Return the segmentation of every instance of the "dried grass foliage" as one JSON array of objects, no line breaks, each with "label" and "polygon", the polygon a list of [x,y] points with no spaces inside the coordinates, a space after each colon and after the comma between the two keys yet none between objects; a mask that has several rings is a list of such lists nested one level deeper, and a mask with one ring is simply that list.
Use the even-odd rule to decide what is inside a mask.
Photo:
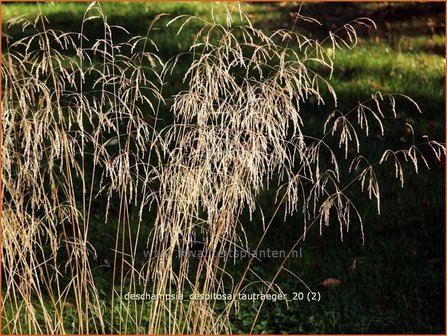
[{"label": "dried grass foliage", "polygon": [[[342,238],[354,216],[362,226],[362,217],[344,191],[357,181],[380,210],[380,185],[374,169],[387,160],[393,160],[397,178],[404,184],[402,161],[410,161],[416,170],[421,163],[428,165],[416,143],[406,150],[386,150],[379,162],[371,163],[362,156],[359,139],[374,123],[384,133],[383,123],[388,104],[395,115],[397,95],[376,94],[347,113],[336,110],[328,116],[321,139],[308,136],[299,109],[311,98],[323,105],[328,96],[337,104],[336,90],[330,84],[336,50],[343,47],[352,48],[357,43],[356,26],[375,24],[367,18],[357,19],[327,37],[335,52],[329,54],[323,43],[303,36],[294,28],[302,20],[313,20],[297,14],[291,30],[281,29],[269,35],[254,27],[237,6],[229,6],[226,25],[187,16],[176,17],[168,23],[181,22],[181,29],[192,20],[202,20],[202,27],[188,53],[163,62],[149,32],[147,37],[130,37],[126,43],[114,44],[113,29],[123,29],[109,24],[99,4],[94,3],[86,10],[80,34],[54,31],[40,13],[34,21],[16,17],[7,24],[33,30],[34,34],[17,41],[8,40],[8,49],[2,60],[3,95],[2,106],[3,145],[2,152],[3,255],[2,264],[5,280],[3,296],[5,331],[13,333],[89,333],[120,332],[216,334],[229,332],[229,314],[239,304],[234,300],[226,303],[224,310],[218,313],[214,301],[173,302],[161,300],[145,303],[124,300],[125,288],[136,291],[138,285],[153,293],[240,293],[247,289],[247,274],[258,276],[248,265],[242,278],[236,279],[225,270],[229,258],[221,258],[221,252],[249,248],[239,219],[242,212],[259,212],[256,198],[263,189],[277,188],[277,216],[281,207],[285,205],[285,216],[301,210],[304,221],[304,233],[314,225],[329,225],[335,214]],[[95,248],[88,240],[93,200],[99,197],[108,198],[106,215],[118,218],[114,261],[112,307],[106,308],[94,282],[89,261],[95,257]],[[160,107],[166,104],[162,89],[181,58],[192,60],[184,79],[188,89],[175,95],[171,109],[175,122],[162,130],[157,125]],[[140,218],[150,207],[158,212],[148,244],[153,256],[143,266],[137,266],[138,236],[132,238],[131,227],[145,225]],[[189,251],[198,231],[204,235],[204,256],[192,270],[189,257],[183,257],[177,265],[174,261],[175,250]],[[104,38],[91,42],[85,29],[91,19],[103,21]],[[74,296],[78,325],[67,326],[64,322],[68,296]],[[353,175],[349,183],[342,184],[340,162],[348,161]],[[328,137],[337,137],[345,156],[340,158],[327,141]],[[427,140],[436,157],[444,155],[445,145]],[[273,280],[257,279],[269,290],[280,291],[275,284],[276,275]],[[119,199],[119,213],[108,212],[111,198]],[[131,222],[131,211],[140,212],[139,222]],[[232,25],[236,12],[245,25]],[[263,223],[267,235],[272,223]],[[69,256],[63,263],[60,258],[62,252]],[[106,309],[112,310],[110,319],[106,319]],[[277,274],[286,270],[283,263]]]}]

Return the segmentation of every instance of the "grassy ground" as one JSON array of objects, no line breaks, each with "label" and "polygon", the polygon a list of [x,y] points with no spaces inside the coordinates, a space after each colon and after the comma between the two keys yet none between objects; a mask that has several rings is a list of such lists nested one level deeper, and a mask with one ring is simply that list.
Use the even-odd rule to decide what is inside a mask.
[{"label": "grassy ground", "polygon": [[[405,188],[401,189],[391,170],[384,166],[379,173],[382,179],[382,216],[377,216],[373,204],[364,197],[358,197],[358,206],[364,219],[366,240],[363,246],[358,225],[354,224],[342,243],[339,238],[336,226],[330,227],[320,236],[317,228],[310,233],[302,247],[302,258],[290,260],[287,265],[312,289],[321,293],[321,302],[292,302],[288,310],[283,303],[267,304],[253,332],[260,333],[444,333],[445,308],[444,303],[445,284],[444,279],[444,213],[445,207],[444,186],[445,172],[442,164],[431,160],[432,168],[416,174],[408,170]],[[367,140],[363,143],[373,157],[384,146],[396,149],[408,144],[411,138],[406,131],[405,122],[414,126],[416,140],[427,134],[438,141],[444,141],[445,123],[445,49],[444,4],[424,3],[373,3],[355,4],[303,3],[302,14],[314,17],[322,22],[321,28],[304,22],[297,27],[305,33],[320,37],[357,17],[366,16],[375,20],[378,30],[361,30],[358,46],[352,51],[336,51],[336,69],[332,82],[338,94],[341,110],[348,110],[375,91],[404,93],[412,97],[422,108],[422,115],[409,105],[402,105],[397,119],[387,122],[388,137]],[[110,23],[123,26],[132,34],[145,34],[151,19],[160,12],[167,12],[173,15],[192,14],[204,17],[209,16],[210,4],[192,3],[104,3],[102,7]],[[297,5],[281,3],[277,4],[243,4],[256,26],[272,29],[291,22],[290,12],[297,9]],[[78,31],[86,5],[77,3],[40,5],[54,26],[65,30]],[[271,249],[288,247],[300,236],[303,230],[300,217],[295,215],[284,223],[278,219],[269,236],[268,244]],[[154,36],[166,60],[178,51],[187,48],[194,25],[184,31],[180,38],[176,38],[174,27]],[[102,240],[95,242],[101,261],[110,257],[107,252],[114,243],[112,224],[105,229],[98,214],[98,228],[92,228],[92,236],[101,233]],[[321,131],[321,121],[331,110],[331,106],[323,107],[310,104],[302,113],[312,133]],[[232,317],[233,333],[247,333],[256,311],[251,303],[242,306],[240,312]],[[12,17],[37,11],[36,4],[2,4],[3,22]],[[277,280],[286,293],[304,290],[304,286],[295,278],[284,274]],[[255,265],[257,272],[268,279],[277,262],[273,260],[264,260]],[[109,275],[102,269],[97,274],[99,287],[109,294]],[[261,233],[261,224],[247,222],[247,233],[254,242]],[[338,287],[326,287],[321,284],[327,278],[334,278],[341,281]],[[216,6],[215,14],[219,20],[224,20],[222,7]],[[267,218],[270,211],[266,194],[265,207]],[[11,30],[6,33],[17,35],[19,31]],[[354,190],[352,195],[357,197],[358,191]]]}]

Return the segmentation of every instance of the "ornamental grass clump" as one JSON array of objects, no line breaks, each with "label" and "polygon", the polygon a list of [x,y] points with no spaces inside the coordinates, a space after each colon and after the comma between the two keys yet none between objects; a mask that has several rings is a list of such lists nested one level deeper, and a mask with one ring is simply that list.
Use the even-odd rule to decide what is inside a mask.
[{"label": "ornamental grass clump", "polygon": [[[337,49],[356,47],[358,27],[376,27],[369,18],[359,18],[330,33],[324,42],[309,38],[298,32],[301,20],[320,23],[297,12],[291,29],[280,29],[270,33],[255,27],[236,4],[227,6],[225,23],[182,15],[165,22],[165,15],[158,15],[149,28],[147,36],[131,36],[124,42],[115,43],[114,33],[129,34],[124,28],[110,25],[100,5],[94,2],[87,8],[79,33],[53,30],[47,20],[40,12],[33,21],[20,16],[7,22],[5,51],[2,62],[2,197],[3,326],[5,332],[49,334],[72,333],[135,333],[202,334],[231,333],[229,318],[238,305],[237,295],[245,292],[252,282],[262,283],[265,292],[282,292],[274,281],[281,272],[294,272],[284,267],[286,258],[273,279],[261,279],[251,267],[253,257],[238,275],[228,272],[229,251],[253,249],[244,235],[243,214],[263,213],[257,202],[262,191],[273,190],[276,194],[274,217],[300,212],[305,232],[293,248],[300,243],[311,228],[319,226],[320,231],[332,221],[338,222],[341,239],[353,221],[363,228],[362,217],[346,190],[358,182],[380,212],[380,184],[375,170],[384,162],[392,160],[397,178],[404,184],[402,162],[410,161],[416,168],[428,164],[419,148],[427,145],[438,159],[445,152],[444,144],[429,140],[398,151],[386,150],[378,161],[370,162],[362,152],[360,138],[369,136],[372,126],[384,133],[384,119],[395,115],[399,99],[410,101],[417,111],[418,105],[405,95],[375,93],[348,112],[334,110],[322,126],[323,136],[317,137],[307,132],[301,109],[311,101],[320,106],[337,103],[336,89],[330,84]],[[110,293],[99,292],[91,264],[96,258],[95,238],[88,232],[95,223],[92,214],[102,198],[104,222],[116,221]],[[163,46],[157,46],[151,38],[163,27],[180,26],[178,34],[191,23],[200,25],[188,50],[165,61],[162,56]],[[181,65],[187,65],[183,75],[183,88],[168,98],[164,93]],[[159,294],[159,299],[134,301],[125,299],[127,293],[147,293]],[[100,21],[102,38],[89,39],[89,24]],[[17,40],[7,37],[8,29],[21,26],[26,36]],[[192,259],[189,253],[199,235],[202,241],[200,258]],[[274,220],[262,220],[264,235],[254,248],[259,248]],[[177,300],[174,295],[207,297],[211,300]],[[153,224],[142,219],[149,212],[155,213]],[[142,249],[148,249],[150,257],[140,263]],[[143,227],[149,225],[151,234],[141,238]],[[219,295],[229,298],[223,302],[213,299]],[[173,120],[167,126],[159,120]]]}]

